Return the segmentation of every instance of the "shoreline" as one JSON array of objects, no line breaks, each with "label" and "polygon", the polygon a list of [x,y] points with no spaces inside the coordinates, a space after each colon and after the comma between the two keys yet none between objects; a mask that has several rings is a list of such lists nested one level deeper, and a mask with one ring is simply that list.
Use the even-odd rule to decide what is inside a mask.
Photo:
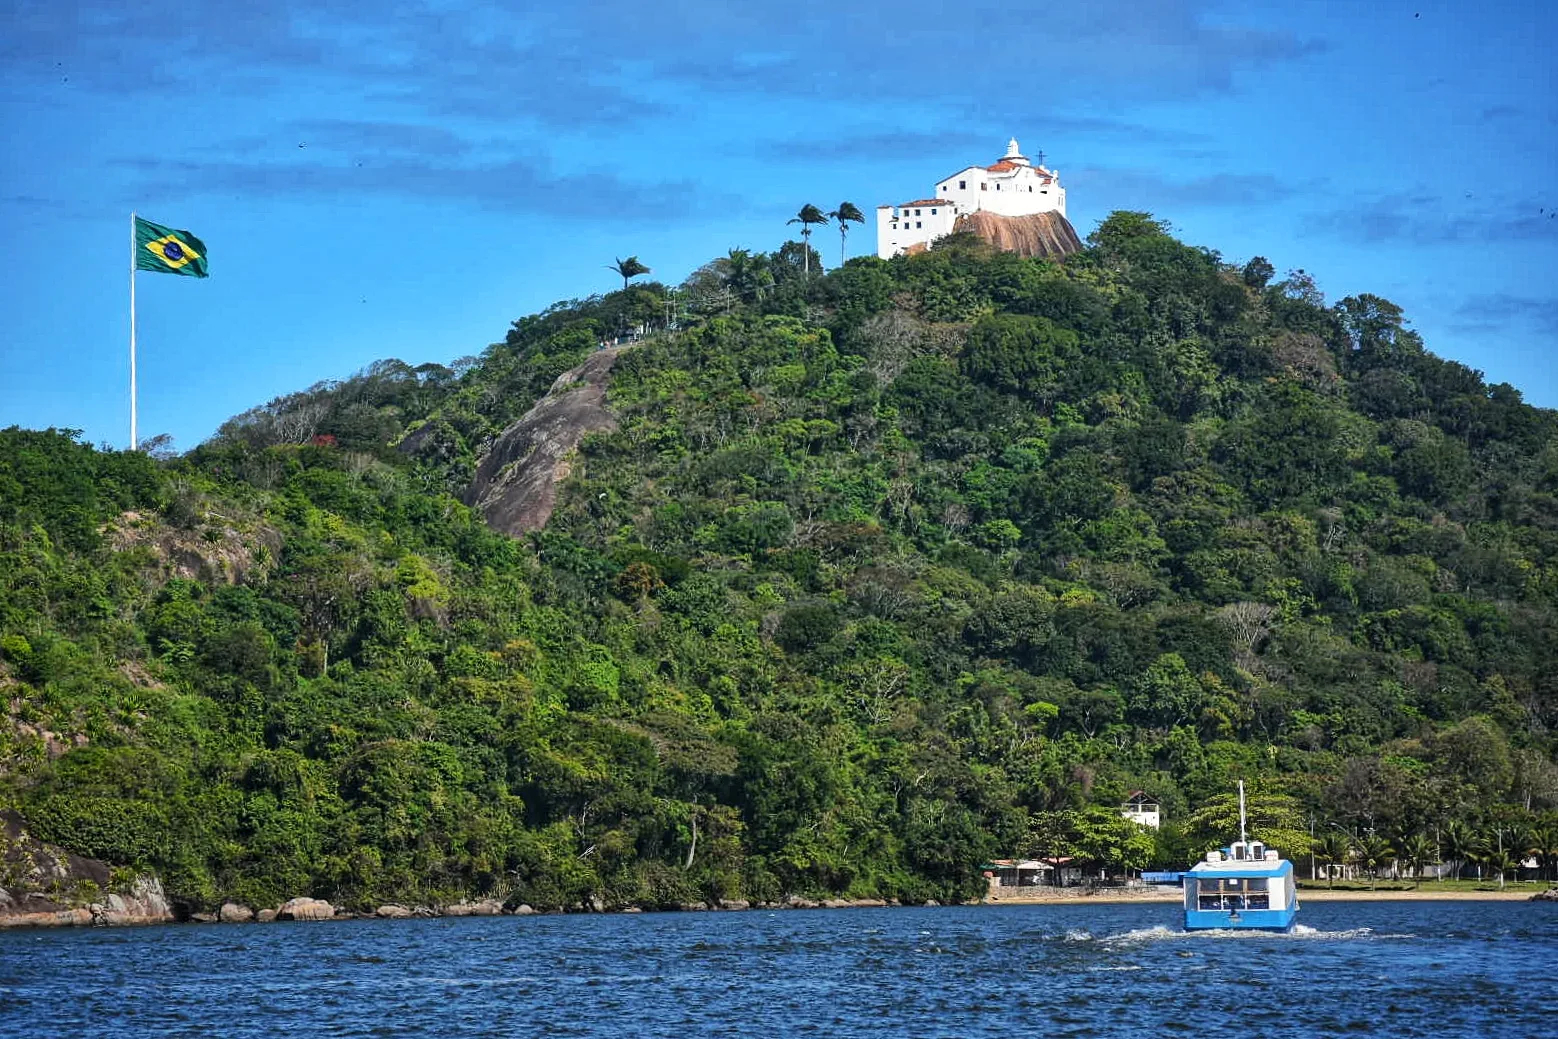
[{"label": "shoreline", "polygon": [[[410,907],[394,904],[363,912],[341,909],[308,898],[294,901],[315,903],[319,910],[281,912],[199,913],[186,917],[94,912],[83,908],[19,914],[0,914],[0,931],[177,925],[290,923],[449,918],[482,916],[625,915],[644,913],[706,913],[818,909],[941,908],[942,903],[907,904],[892,900],[866,899],[828,899],[815,901],[798,898],[776,903],[753,903],[735,899],[716,905],[697,903],[649,908],[636,906],[536,909],[524,904],[509,910],[494,902]],[[1043,888],[945,904],[950,907],[997,907],[1001,906],[1179,904],[1183,897],[1177,888],[1155,887],[1134,889]],[[1300,902],[1538,902],[1558,899],[1536,897],[1556,888],[1489,890],[1436,890],[1428,886],[1420,889],[1374,890],[1299,888]]]},{"label": "shoreline", "polygon": [[[1332,889],[1299,887],[1299,902],[1354,901],[1480,901],[1513,902],[1533,901],[1535,896],[1547,890],[1542,887],[1481,891],[1452,890],[1436,891],[1428,887],[1417,889],[1379,890]],[[1166,888],[1129,891],[1123,890],[1052,889],[1047,891],[986,897],[979,904],[992,906],[1011,905],[1045,905],[1163,903],[1179,903],[1183,897],[1178,889]]]}]

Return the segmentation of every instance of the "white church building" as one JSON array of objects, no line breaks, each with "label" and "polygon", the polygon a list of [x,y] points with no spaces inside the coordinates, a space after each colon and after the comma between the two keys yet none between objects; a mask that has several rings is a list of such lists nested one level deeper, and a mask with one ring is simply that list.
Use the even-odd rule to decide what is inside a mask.
[{"label": "white church building", "polygon": [[1065,190],[1060,184],[1058,171],[1047,169],[1041,164],[1035,165],[1022,154],[1015,137],[1008,142],[1006,154],[994,164],[968,166],[937,183],[934,197],[877,207],[878,257],[885,258],[928,246],[931,241],[952,232],[958,216],[983,210],[1001,216],[1023,216],[1054,211],[1065,217]]}]

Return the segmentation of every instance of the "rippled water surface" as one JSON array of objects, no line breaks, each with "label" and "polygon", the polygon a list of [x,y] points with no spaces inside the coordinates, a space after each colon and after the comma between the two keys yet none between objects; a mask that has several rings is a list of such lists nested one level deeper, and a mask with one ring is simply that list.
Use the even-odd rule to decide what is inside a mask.
[{"label": "rippled water surface", "polygon": [[1183,934],[1174,905],[994,907],[455,919],[0,933],[0,1036],[662,1036],[1138,1036],[1211,1035],[1242,1021],[1241,1035],[1558,1036],[1558,906],[1552,903],[1308,903],[1292,936]]}]

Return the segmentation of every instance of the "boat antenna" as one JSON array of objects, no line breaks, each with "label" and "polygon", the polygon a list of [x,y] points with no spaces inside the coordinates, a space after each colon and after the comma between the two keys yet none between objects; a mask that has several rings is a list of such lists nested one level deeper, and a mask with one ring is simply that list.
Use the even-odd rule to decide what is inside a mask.
[{"label": "boat antenna", "polygon": [[1238,780],[1239,800],[1240,828],[1240,840],[1241,844],[1247,843],[1246,832],[1246,812],[1244,782]]}]

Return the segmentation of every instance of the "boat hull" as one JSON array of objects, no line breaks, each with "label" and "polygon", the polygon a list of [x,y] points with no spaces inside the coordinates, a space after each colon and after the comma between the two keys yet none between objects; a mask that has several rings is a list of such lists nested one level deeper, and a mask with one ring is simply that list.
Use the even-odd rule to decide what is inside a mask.
[{"label": "boat hull", "polygon": [[1185,910],[1184,930],[1253,930],[1273,932],[1287,932],[1293,927],[1297,912],[1297,906],[1284,909],[1249,910],[1237,911],[1207,910]]}]

